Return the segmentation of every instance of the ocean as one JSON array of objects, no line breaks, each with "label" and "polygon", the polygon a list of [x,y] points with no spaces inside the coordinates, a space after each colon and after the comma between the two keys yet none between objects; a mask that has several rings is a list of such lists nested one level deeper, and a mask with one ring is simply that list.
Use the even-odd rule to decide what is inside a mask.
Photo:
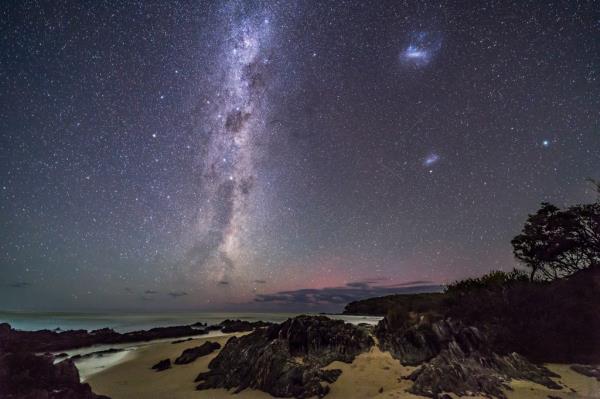
[{"label": "ocean", "polygon": [[[107,327],[121,333],[158,327],[181,325],[187,325],[199,322],[210,324],[217,324],[226,319],[237,319],[251,321],[267,321],[279,323],[300,313],[231,313],[179,312],[143,313],[78,313],[56,312],[30,312],[0,311],[0,322],[9,323],[13,328],[21,330],[59,329],[63,330],[78,329],[92,330]],[[335,315],[326,316],[355,324],[361,323],[376,324],[382,317]]]}]

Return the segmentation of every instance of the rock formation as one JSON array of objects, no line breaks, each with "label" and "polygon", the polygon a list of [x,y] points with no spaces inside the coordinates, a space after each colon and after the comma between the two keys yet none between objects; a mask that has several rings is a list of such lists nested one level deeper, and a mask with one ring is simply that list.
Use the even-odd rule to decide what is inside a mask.
[{"label": "rock formation", "polygon": [[321,316],[298,316],[281,324],[262,329],[257,329],[250,334],[238,338],[233,336],[221,351],[218,356],[209,363],[210,371],[200,374],[196,380],[199,384],[197,389],[224,388],[228,389],[235,388],[237,393],[247,388],[258,389],[280,397],[306,398],[315,396],[324,397],[330,388],[322,383],[333,383],[341,375],[341,370],[322,370],[321,368],[336,360],[350,363],[359,354],[369,349],[374,342],[365,330],[338,320],[334,320]]},{"label": "rock formation", "polygon": [[528,380],[545,386],[552,389],[562,388],[549,377],[558,377],[547,369],[533,364],[516,353],[501,355],[493,352],[485,335],[475,327],[465,326],[460,322],[449,319],[428,322],[418,321],[412,324],[406,321],[397,327],[392,326],[388,320],[384,318],[376,328],[376,334],[383,350],[387,350],[404,365],[422,365],[407,378],[415,382],[409,391],[415,394],[437,398],[444,393],[453,393],[457,395],[481,395],[505,399],[503,389],[508,389],[506,383],[512,379]]},{"label": "rock formation", "polygon": [[0,396],[5,399],[18,399],[22,398],[33,399],[108,399],[107,397],[94,394],[88,384],[80,383],[79,373],[72,360],[67,359],[53,365],[53,356],[38,356],[29,352],[0,352]]},{"label": "rock formation", "polygon": [[233,320],[227,319],[222,322],[218,325],[223,333],[245,332],[254,330],[256,328],[270,327],[273,323],[261,321],[252,322],[240,320]]},{"label": "rock formation", "polygon": [[171,363],[170,359],[165,359],[160,361],[151,367],[151,369],[155,370],[158,372],[163,371],[167,369],[171,368]]},{"label": "rock formation", "polygon": [[91,331],[82,330],[56,331],[47,330],[29,331],[13,330],[8,323],[0,323],[0,349],[13,351],[24,350],[34,352],[53,352],[101,344],[113,344],[148,341],[159,339],[176,338],[196,335],[207,334],[207,330],[194,328],[190,326],[178,326],[153,328],[149,330],[129,332],[122,334],[107,328]]},{"label": "rock formation", "polygon": [[175,360],[174,364],[186,364],[190,363],[194,361],[199,357],[205,356],[221,348],[220,344],[216,342],[206,341],[202,345],[184,350],[180,356]]}]

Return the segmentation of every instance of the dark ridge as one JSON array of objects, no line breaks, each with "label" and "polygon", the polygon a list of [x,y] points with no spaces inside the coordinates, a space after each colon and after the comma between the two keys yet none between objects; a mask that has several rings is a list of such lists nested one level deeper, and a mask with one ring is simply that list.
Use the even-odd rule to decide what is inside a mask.
[{"label": "dark ridge", "polygon": [[401,308],[406,312],[418,312],[420,313],[438,310],[444,297],[443,293],[421,293],[419,294],[398,294],[372,298],[350,302],[345,307],[342,314],[347,315],[359,315],[384,316],[393,308]]}]

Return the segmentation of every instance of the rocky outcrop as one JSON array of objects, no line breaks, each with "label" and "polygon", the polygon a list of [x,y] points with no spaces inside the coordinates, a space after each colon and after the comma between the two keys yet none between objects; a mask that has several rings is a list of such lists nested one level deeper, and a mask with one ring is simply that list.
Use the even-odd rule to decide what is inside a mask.
[{"label": "rocky outcrop", "polygon": [[179,357],[175,360],[174,364],[186,364],[190,363],[194,361],[199,357],[205,356],[221,348],[220,343],[208,341],[199,346],[187,349],[185,349]]},{"label": "rocky outcrop", "polygon": [[466,354],[456,347],[444,350],[437,356],[413,372],[409,377],[414,383],[409,392],[419,395],[437,398],[445,392],[450,392],[460,396],[483,395],[489,397],[505,399],[504,389],[510,389],[508,382],[512,379],[529,380],[540,384],[552,389],[561,389],[562,387],[549,378],[558,377],[547,369],[534,365],[521,356],[515,353],[509,355],[501,356],[494,353],[487,354],[477,353]]},{"label": "rocky outcrop", "polygon": [[321,316],[298,316],[281,324],[258,330],[241,337],[232,337],[221,351],[218,356],[209,363],[210,371],[200,374],[196,380],[199,384],[198,389],[224,388],[228,389],[235,388],[236,393],[248,388],[262,390],[275,396],[284,397],[306,398],[315,396],[324,397],[330,389],[325,383],[333,383],[341,375],[341,370],[322,370],[323,367],[335,360],[350,362],[359,354],[372,346],[373,341],[365,330],[340,321]]},{"label": "rocky outcrop", "polygon": [[222,322],[218,325],[223,333],[227,333],[244,332],[251,331],[257,328],[262,328],[271,326],[273,323],[261,321],[252,322],[240,320],[233,320],[227,319]]},{"label": "rocky outcrop", "polygon": [[437,398],[444,393],[453,393],[457,395],[481,395],[498,398],[506,398],[502,389],[508,389],[507,383],[512,379],[529,380],[552,389],[562,388],[549,377],[558,377],[547,369],[533,364],[516,353],[501,355],[493,352],[485,335],[475,327],[465,326],[460,322],[449,319],[428,322],[418,321],[412,324],[406,321],[396,328],[385,318],[375,330],[383,350],[387,350],[404,365],[422,365],[407,378],[415,382],[409,391],[415,394]]},{"label": "rocky outcrop", "polygon": [[6,323],[0,323],[0,350],[10,351],[53,352],[101,344],[115,344],[148,341],[152,340],[184,337],[188,336],[206,334],[207,330],[194,328],[190,326],[179,326],[154,328],[147,330],[130,332],[122,334],[107,328],[96,330],[89,332],[85,330],[53,331],[49,330],[29,331],[14,330]]},{"label": "rocky outcrop", "polygon": [[432,322],[423,318],[412,319],[406,318],[396,325],[386,317],[379,322],[375,329],[375,334],[379,341],[381,349],[390,352],[394,358],[399,359],[402,364],[413,366],[418,365],[435,357],[444,349],[448,348],[453,341],[467,352],[472,352],[483,346],[484,336],[477,328],[466,326],[456,320],[448,319]]},{"label": "rocky outcrop", "polygon": [[108,399],[107,397],[94,394],[89,385],[80,383],[79,374],[72,360],[67,359],[53,365],[53,356],[37,356],[33,353],[23,352],[9,353],[0,351],[0,393],[2,398],[11,399],[25,398],[30,399]]},{"label": "rocky outcrop", "polygon": [[170,359],[165,359],[160,361],[151,367],[151,369],[155,370],[158,372],[163,371],[167,369],[171,368],[171,363]]}]

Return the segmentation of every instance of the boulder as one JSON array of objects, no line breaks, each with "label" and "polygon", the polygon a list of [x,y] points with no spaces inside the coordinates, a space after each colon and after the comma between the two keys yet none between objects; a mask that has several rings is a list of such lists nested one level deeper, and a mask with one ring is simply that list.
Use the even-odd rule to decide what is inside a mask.
[{"label": "boulder", "polygon": [[167,369],[171,368],[171,363],[170,359],[165,359],[160,361],[151,367],[151,369],[155,370],[158,372],[163,371]]},{"label": "boulder", "polygon": [[175,360],[174,364],[186,364],[190,363],[194,361],[199,357],[205,356],[222,347],[219,343],[208,341],[199,346],[187,349],[185,349],[179,357]]},{"label": "boulder", "polygon": [[175,340],[170,343],[172,344],[177,344],[190,341],[194,339],[190,337],[187,338],[178,340]]}]

